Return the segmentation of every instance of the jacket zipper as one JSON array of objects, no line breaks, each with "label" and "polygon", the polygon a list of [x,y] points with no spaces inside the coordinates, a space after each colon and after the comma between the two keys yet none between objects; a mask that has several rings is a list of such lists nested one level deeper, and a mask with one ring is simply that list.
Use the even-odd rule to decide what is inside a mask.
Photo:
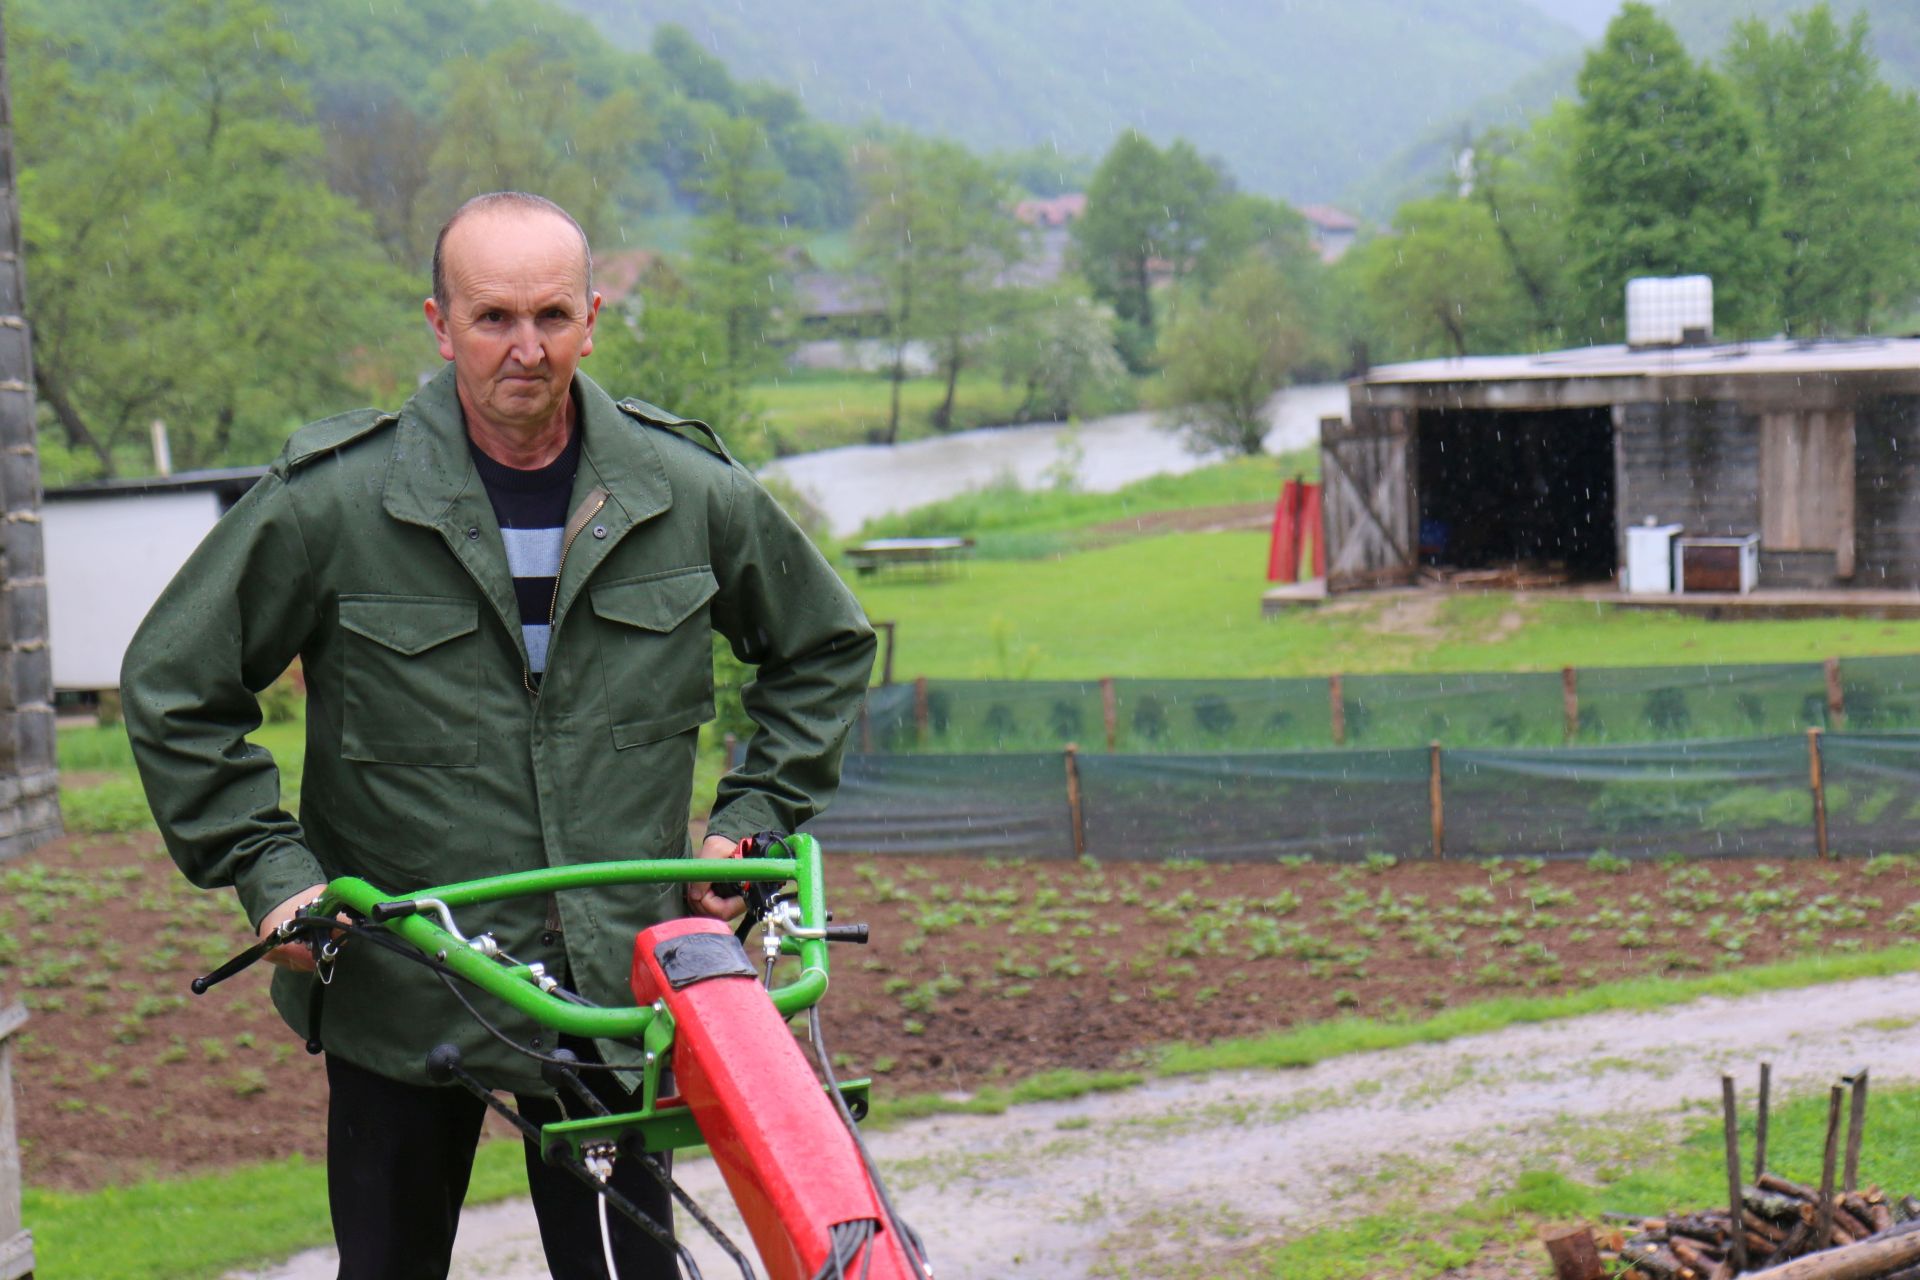
[{"label": "jacket zipper", "polygon": [[[563,543],[562,552],[554,578],[554,586],[549,606],[549,628],[548,653],[552,652],[554,639],[554,622],[566,558],[573,544],[592,519],[604,506],[610,494],[605,488],[597,486],[589,494],[587,499],[569,520]],[[531,682],[530,664],[523,657],[523,683],[530,695],[537,698],[539,691]]]}]

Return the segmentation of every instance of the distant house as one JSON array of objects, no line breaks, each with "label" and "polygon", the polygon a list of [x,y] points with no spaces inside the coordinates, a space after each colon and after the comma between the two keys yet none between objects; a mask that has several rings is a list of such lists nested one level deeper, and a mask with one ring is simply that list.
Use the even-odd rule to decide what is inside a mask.
[{"label": "distant house", "polygon": [[607,304],[620,304],[639,290],[652,272],[662,264],[661,255],[647,249],[627,249],[595,256],[593,267],[594,286],[602,295]]},{"label": "distant house", "polygon": [[1068,193],[1051,198],[1022,200],[1014,206],[1014,218],[1026,225],[1041,228],[1066,228],[1085,214],[1087,199],[1085,193]]},{"label": "distant house", "polygon": [[1333,206],[1317,204],[1302,207],[1298,210],[1308,223],[1310,237],[1323,262],[1330,263],[1336,261],[1350,248],[1356,237],[1359,223],[1355,217]]}]

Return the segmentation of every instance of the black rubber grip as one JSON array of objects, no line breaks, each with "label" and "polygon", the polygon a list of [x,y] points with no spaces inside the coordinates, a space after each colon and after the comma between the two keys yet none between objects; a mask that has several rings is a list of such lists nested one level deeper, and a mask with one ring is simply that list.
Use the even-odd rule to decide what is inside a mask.
[{"label": "black rubber grip", "polygon": [[829,942],[844,942],[865,945],[869,942],[869,925],[864,923],[829,925],[825,928],[825,940]]},{"label": "black rubber grip", "polygon": [[415,914],[419,911],[419,902],[412,900],[393,900],[374,904],[369,916],[375,923],[383,923]]},{"label": "black rubber grip", "polygon": [[194,994],[201,995],[213,986],[231,977],[255,963],[282,942],[278,937],[270,936],[232,957],[209,974],[193,978],[190,983],[190,988]]}]

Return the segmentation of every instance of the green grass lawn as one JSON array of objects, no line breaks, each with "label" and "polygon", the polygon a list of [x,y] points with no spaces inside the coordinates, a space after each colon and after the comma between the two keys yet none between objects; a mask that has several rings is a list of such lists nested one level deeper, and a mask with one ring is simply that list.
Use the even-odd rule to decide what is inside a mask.
[{"label": "green grass lawn", "polygon": [[896,676],[962,679],[1316,675],[1329,673],[1553,670],[1569,665],[1582,667],[1800,661],[1920,650],[1920,623],[1853,619],[1711,622],[1675,613],[1624,611],[1591,603],[1499,593],[1418,598],[1362,596],[1268,620],[1259,611],[1269,539],[1263,533],[1170,533],[1046,560],[976,560],[949,577],[928,581],[902,575],[853,582],[871,618],[897,622]]},{"label": "green grass lawn", "polygon": [[[753,385],[749,394],[767,424],[777,453],[788,454],[873,442],[887,425],[892,386],[884,374],[824,373],[794,373]],[[963,372],[956,391],[954,430],[1016,423],[1024,393],[1020,388],[1003,386],[997,377],[984,372]],[[934,435],[931,416],[945,395],[944,380],[937,378],[911,378],[902,384],[899,440],[906,441]]]}]

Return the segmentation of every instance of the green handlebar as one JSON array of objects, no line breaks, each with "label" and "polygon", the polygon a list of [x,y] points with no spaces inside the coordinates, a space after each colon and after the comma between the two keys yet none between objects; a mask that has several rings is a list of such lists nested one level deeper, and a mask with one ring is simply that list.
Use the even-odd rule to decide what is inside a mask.
[{"label": "green handlebar", "polygon": [[[341,877],[330,882],[315,914],[330,914],[344,907],[373,920],[377,904],[434,899],[451,909],[520,897],[627,884],[704,882],[716,878],[712,860],[675,858],[600,862],[508,874],[436,887],[398,898],[357,877]],[[641,1036],[653,1019],[652,1007],[588,1008],[540,991],[524,968],[506,967],[448,932],[432,914],[417,912],[382,922],[383,926],[423,953],[441,959],[454,973],[561,1034],[600,1039],[626,1039]],[[819,843],[803,833],[785,838],[793,857],[741,859],[728,864],[725,879],[744,882],[797,883],[801,923],[809,929],[824,928],[823,865]],[[823,939],[799,939],[802,973],[794,980],[770,992],[776,1009],[786,1018],[817,1003],[828,986],[827,946]]]}]

